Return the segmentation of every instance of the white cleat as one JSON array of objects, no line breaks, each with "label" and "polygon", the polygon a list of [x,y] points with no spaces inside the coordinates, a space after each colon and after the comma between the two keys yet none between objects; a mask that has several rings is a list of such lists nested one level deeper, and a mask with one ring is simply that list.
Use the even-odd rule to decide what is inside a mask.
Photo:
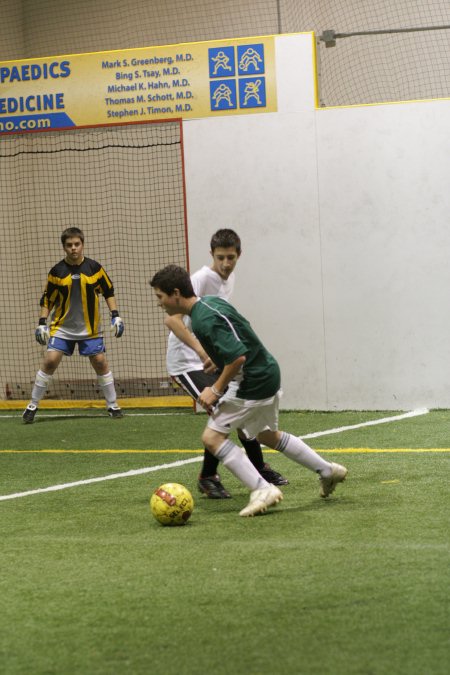
[{"label": "white cleat", "polygon": [[320,496],[324,498],[328,497],[335,489],[337,484],[344,481],[347,475],[348,471],[345,467],[336,463],[331,463],[332,472],[330,476],[324,477],[320,476],[319,480],[320,482]]},{"label": "white cleat", "polygon": [[247,506],[240,511],[240,516],[253,516],[259,513],[262,513],[266,511],[268,507],[275,505],[283,499],[283,494],[275,485],[270,485],[266,488],[262,488],[251,491],[250,500]]}]

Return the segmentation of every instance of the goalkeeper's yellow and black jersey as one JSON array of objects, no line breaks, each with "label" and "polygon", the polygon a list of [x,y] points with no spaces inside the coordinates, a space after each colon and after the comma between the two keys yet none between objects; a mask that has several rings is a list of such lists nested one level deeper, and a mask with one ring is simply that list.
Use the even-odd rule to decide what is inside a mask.
[{"label": "goalkeeper's yellow and black jersey", "polygon": [[47,284],[40,302],[41,306],[48,308],[51,314],[50,336],[76,340],[99,337],[102,335],[99,307],[99,294],[106,298],[114,296],[114,290],[111,280],[101,265],[94,260],[85,257],[81,265],[69,265],[63,259],[51,269],[48,275]]}]

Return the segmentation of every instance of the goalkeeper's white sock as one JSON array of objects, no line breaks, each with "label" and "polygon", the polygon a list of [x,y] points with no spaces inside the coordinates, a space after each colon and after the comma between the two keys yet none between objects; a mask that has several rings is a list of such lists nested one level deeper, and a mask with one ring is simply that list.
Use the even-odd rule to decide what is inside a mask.
[{"label": "goalkeeper's white sock", "polygon": [[252,491],[258,489],[268,487],[269,483],[260,475],[243,451],[231,441],[227,439],[220,447],[216,454],[216,456],[233,475],[234,475],[247,487]]},{"label": "goalkeeper's white sock", "polygon": [[32,390],[31,397],[31,403],[38,407],[40,401],[43,397],[50,382],[52,378],[52,375],[47,374],[41,370],[38,370],[36,376],[34,385]]},{"label": "goalkeeper's white sock", "polygon": [[114,384],[114,380],[113,375],[111,371],[110,371],[104,375],[98,375],[97,378],[98,383],[102,390],[107,404],[107,408],[117,406],[117,396]]},{"label": "goalkeeper's white sock", "polygon": [[281,432],[281,439],[275,449],[281,452],[289,458],[324,477],[328,477],[332,473],[331,464],[325,460],[299,438],[286,432]]}]

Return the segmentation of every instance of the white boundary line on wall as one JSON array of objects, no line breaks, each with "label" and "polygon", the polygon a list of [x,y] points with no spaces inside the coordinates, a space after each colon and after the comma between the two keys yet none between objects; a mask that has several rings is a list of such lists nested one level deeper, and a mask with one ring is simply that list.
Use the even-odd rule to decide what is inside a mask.
[{"label": "white boundary line on wall", "polygon": [[[38,494],[58,491],[74,487],[123,478],[141,475],[165,469],[169,469],[197,462],[203,461],[203,456],[196,457],[151,467],[146,467],[121,473],[112,474],[105,476],[98,477],[36,489],[23,492],[6,495],[0,495],[0,501],[5,501]],[[312,438],[332,434],[363,427],[397,421],[426,414],[430,411],[427,409],[420,409],[402,414],[361,423],[332,429],[305,435],[301,438]]]}]

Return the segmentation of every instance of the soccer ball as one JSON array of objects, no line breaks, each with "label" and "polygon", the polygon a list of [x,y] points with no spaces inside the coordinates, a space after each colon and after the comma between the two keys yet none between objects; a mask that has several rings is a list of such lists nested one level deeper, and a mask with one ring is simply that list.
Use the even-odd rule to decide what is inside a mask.
[{"label": "soccer ball", "polygon": [[186,487],[177,483],[167,483],[160,486],[155,490],[150,499],[150,508],[153,515],[157,521],[163,525],[173,526],[178,525],[185,525],[192,513],[194,507],[194,503],[192,495]]}]

